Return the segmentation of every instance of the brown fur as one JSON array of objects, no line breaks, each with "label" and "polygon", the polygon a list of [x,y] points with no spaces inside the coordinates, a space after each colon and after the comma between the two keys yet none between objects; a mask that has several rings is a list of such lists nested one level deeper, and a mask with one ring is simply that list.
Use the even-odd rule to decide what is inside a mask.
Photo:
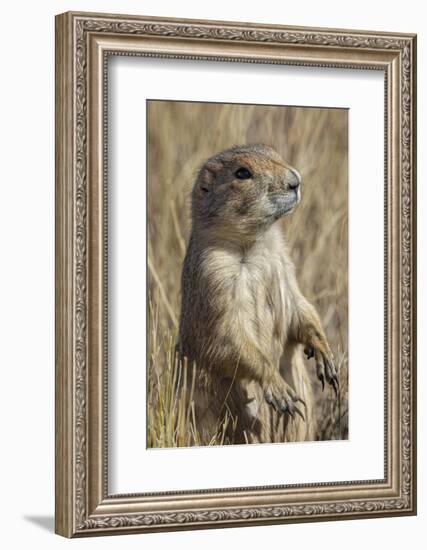
[{"label": "brown fur", "polygon": [[[337,387],[337,379],[331,352],[315,310],[301,294],[281,230],[276,221],[293,210],[300,201],[300,177],[296,170],[286,164],[277,152],[265,145],[248,145],[231,148],[209,159],[200,170],[192,191],[192,229],[182,272],[182,297],[178,349],[180,355],[196,366],[195,394],[196,420],[199,430],[209,435],[220,419],[229,417],[229,442],[264,442],[313,439],[315,433],[312,392],[303,356],[303,351],[315,358],[318,378]],[[241,180],[236,174],[240,167],[250,171],[250,177]]]}]

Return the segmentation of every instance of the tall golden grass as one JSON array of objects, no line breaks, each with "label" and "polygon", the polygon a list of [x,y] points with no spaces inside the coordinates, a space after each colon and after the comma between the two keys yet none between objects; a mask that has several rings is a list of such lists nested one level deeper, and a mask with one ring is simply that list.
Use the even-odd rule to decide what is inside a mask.
[{"label": "tall golden grass", "polygon": [[207,158],[222,150],[238,144],[265,143],[273,147],[302,174],[302,200],[295,212],[281,222],[296,267],[299,284],[306,297],[316,306],[337,362],[340,381],[339,400],[335,399],[330,389],[321,392],[313,362],[306,363],[313,382],[318,428],[316,440],[348,438],[348,172],[348,112],[341,109],[154,101],[148,101],[148,265],[149,269],[148,362],[148,447],[165,447],[233,443],[224,437],[226,426],[222,425],[213,434],[201,434],[191,402],[182,392],[192,391],[184,384],[176,384],[177,378],[189,376],[186,366],[179,368],[174,359],[174,351],[180,307],[180,274],[190,227],[190,193],[197,170]]}]

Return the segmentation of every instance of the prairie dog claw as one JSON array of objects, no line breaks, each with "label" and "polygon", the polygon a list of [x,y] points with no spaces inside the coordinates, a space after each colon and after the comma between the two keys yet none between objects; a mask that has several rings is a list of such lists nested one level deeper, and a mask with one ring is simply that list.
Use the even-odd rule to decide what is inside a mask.
[{"label": "prairie dog claw", "polygon": [[271,405],[276,412],[287,414],[294,419],[296,414],[300,416],[305,422],[305,417],[302,411],[294,404],[300,402],[306,407],[305,403],[283,379],[278,373],[278,376],[265,387],[264,394],[266,402]]},{"label": "prairie dog claw", "polygon": [[310,358],[314,357],[314,349],[312,346],[306,345],[304,349],[305,356],[306,354],[307,359],[312,359]]},{"label": "prairie dog claw", "polygon": [[[322,351],[308,346],[313,352],[313,356],[316,363],[316,375],[322,385],[322,392],[325,387],[325,381],[333,387],[336,396],[338,396],[339,384],[338,375],[336,370],[332,353],[329,351]],[[304,351],[308,358],[307,351],[307,345]]]}]

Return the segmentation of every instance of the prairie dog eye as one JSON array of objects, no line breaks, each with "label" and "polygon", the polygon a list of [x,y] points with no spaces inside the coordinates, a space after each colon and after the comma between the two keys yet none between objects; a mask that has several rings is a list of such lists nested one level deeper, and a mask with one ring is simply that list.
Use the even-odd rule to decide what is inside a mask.
[{"label": "prairie dog eye", "polygon": [[250,179],[252,176],[252,174],[247,168],[243,167],[239,167],[234,174],[236,178],[243,180],[246,179]]}]

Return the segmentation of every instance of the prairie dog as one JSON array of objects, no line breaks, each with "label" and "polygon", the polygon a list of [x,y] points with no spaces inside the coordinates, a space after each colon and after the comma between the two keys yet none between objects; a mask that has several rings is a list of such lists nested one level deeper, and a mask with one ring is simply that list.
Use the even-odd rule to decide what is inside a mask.
[{"label": "prairie dog", "polygon": [[280,227],[274,222],[294,211],[301,199],[301,178],[298,172],[286,163],[276,151],[265,144],[235,146],[207,160],[198,173],[192,192],[192,228],[182,271],[182,300],[177,351],[196,367],[196,419],[200,428],[208,430],[227,411],[234,420],[233,442],[256,441],[260,442],[313,439],[312,395],[302,352],[315,359],[317,376],[322,383],[329,382],[337,392],[338,380],[332,354],[316,311],[301,293]]}]

